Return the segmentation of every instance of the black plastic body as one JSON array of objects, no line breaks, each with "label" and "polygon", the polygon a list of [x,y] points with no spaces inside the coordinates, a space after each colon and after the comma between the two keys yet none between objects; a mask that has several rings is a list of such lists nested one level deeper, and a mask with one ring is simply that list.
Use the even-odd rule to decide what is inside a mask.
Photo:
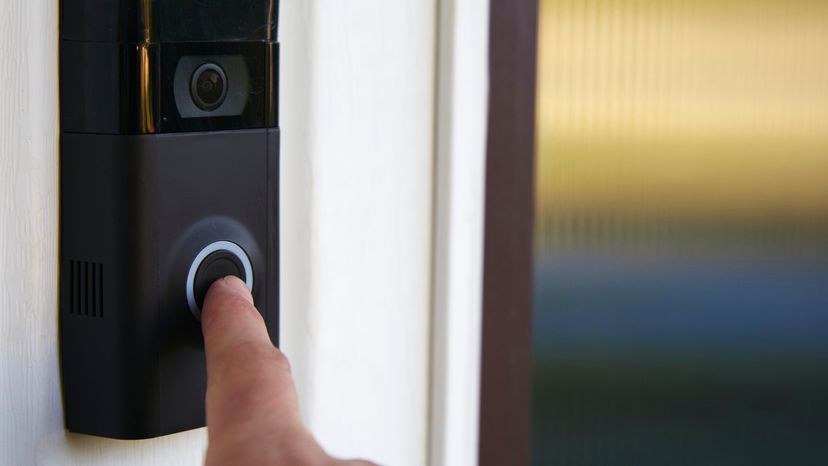
[{"label": "black plastic body", "polygon": [[[174,132],[221,131],[225,130],[274,127],[278,127],[278,71],[279,49],[277,43],[256,41],[211,43],[163,43],[138,44],[79,42],[63,40],[61,44],[60,59],[61,123],[62,131],[101,134],[146,134]],[[250,101],[240,115],[197,118],[182,118],[176,106],[173,81],[177,63],[182,56],[243,56],[250,73],[252,86],[248,95]]]},{"label": "black plastic body", "polygon": [[[275,1],[202,2],[62,0],[60,192],[61,199],[59,331],[64,412],[68,431],[121,439],[152,438],[205,425],[206,365],[200,324],[188,308],[184,284],[195,255],[208,244],[229,240],[242,248],[250,259],[255,277],[252,293],[274,344],[278,344],[279,325],[278,252],[279,133],[277,116],[278,45],[275,41]],[[237,116],[183,118],[172,95],[174,66],[183,56],[239,56],[249,74],[249,102]],[[144,28],[148,16],[153,28]]]},{"label": "black plastic body", "polygon": [[133,43],[152,42],[156,43],[201,42],[272,41],[277,35],[278,1],[272,0],[63,0],[61,7],[62,18],[61,35],[64,40],[84,42]]},{"label": "black plastic body", "polygon": [[[135,134],[192,131],[209,131],[278,126],[278,45],[277,38],[278,2],[274,0],[210,0],[188,1],[154,0],[62,0],[60,73],[62,131],[104,134]],[[228,56],[242,56],[250,73],[249,101],[242,115],[183,119],[176,108],[173,82],[177,64],[183,56]]]}]

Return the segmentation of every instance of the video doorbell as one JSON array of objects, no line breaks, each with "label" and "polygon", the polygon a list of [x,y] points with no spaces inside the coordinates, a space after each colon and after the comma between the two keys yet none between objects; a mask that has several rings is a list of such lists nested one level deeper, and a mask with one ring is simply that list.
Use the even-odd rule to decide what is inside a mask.
[{"label": "video doorbell", "polygon": [[275,345],[279,328],[279,253],[278,224],[279,162],[277,0],[62,0],[60,56],[60,202],[61,208],[59,326],[62,386],[66,428],[74,432],[121,439],[139,439],[161,436],[205,425],[206,367],[199,319],[204,296],[212,281],[227,275],[238,275],[251,290]]}]

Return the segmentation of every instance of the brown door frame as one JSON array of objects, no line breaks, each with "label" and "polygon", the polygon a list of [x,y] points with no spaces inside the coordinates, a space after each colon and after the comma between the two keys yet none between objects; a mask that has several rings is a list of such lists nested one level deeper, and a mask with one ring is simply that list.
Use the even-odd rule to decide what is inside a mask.
[{"label": "brown door frame", "polygon": [[490,81],[486,174],[481,384],[479,450],[479,465],[528,465],[530,461],[531,435],[531,368],[533,252],[536,67],[538,0],[491,0],[489,57]]}]

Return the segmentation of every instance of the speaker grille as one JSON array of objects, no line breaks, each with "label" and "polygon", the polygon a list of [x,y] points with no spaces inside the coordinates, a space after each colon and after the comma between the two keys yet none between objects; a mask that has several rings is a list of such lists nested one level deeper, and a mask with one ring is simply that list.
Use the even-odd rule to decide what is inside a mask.
[{"label": "speaker grille", "polygon": [[92,262],[69,260],[69,313],[79,315],[102,318],[104,314],[103,303],[103,265]]}]

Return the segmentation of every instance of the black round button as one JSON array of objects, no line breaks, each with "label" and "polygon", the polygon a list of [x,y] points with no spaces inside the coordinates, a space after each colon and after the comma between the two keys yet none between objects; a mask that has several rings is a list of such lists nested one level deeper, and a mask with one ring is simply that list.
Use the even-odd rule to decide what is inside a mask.
[{"label": "black round button", "polygon": [[247,280],[244,266],[238,256],[227,250],[218,250],[208,255],[203,261],[198,268],[194,278],[193,287],[196,302],[199,308],[203,306],[203,301],[210,286],[217,280],[231,275],[239,278],[243,281]]},{"label": "black round button", "polygon": [[249,256],[238,244],[225,240],[220,240],[205,246],[196,256],[193,260],[188,271],[185,286],[186,299],[190,310],[196,319],[200,320],[202,305],[207,292],[212,283],[221,278],[231,275],[236,276],[245,282],[246,286],[252,291],[254,286],[253,268]]}]

